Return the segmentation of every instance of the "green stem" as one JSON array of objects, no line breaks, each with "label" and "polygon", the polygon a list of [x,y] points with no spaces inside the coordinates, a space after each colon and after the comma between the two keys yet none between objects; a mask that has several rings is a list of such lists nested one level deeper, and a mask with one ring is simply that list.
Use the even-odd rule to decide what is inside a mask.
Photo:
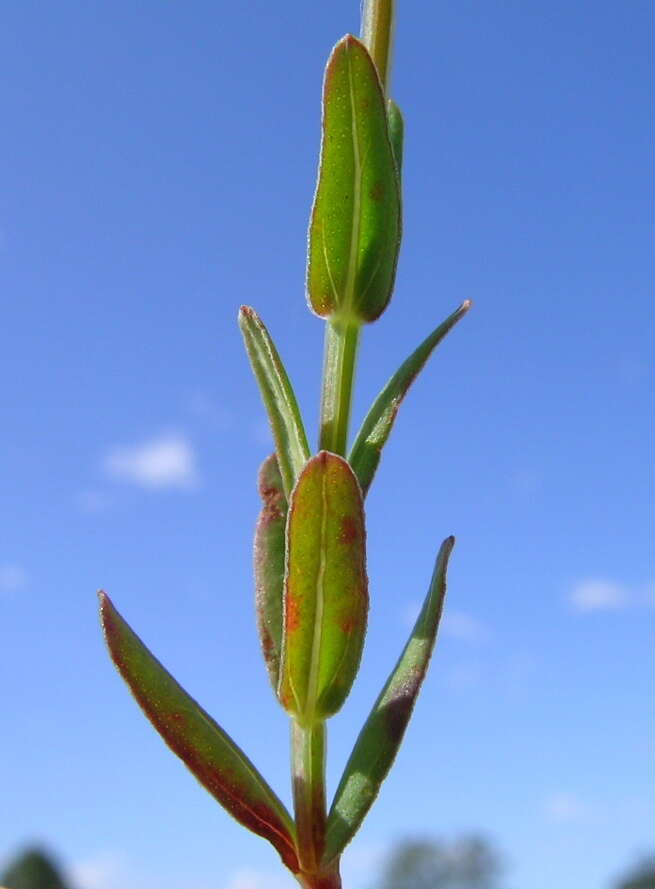
[{"label": "green stem", "polygon": [[304,726],[294,719],[292,723],[292,747],[293,795],[298,843],[299,858],[302,871],[308,875],[319,874],[325,839],[326,817],[325,770],[326,738],[325,721],[320,721],[311,726]]},{"label": "green stem", "polygon": [[362,40],[367,47],[378,71],[385,95],[389,93],[391,63],[395,15],[395,0],[364,0],[361,33]]},{"label": "green stem", "polygon": [[342,456],[346,453],[354,377],[361,324],[357,321],[344,320],[334,316],[326,325],[321,414],[320,448]]}]

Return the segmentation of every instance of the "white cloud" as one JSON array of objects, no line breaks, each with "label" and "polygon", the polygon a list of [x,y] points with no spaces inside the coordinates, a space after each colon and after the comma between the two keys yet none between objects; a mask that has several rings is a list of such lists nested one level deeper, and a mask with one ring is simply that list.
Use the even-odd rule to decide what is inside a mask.
[{"label": "white cloud", "polygon": [[556,792],[547,798],[545,804],[545,811],[547,816],[553,821],[564,823],[568,823],[583,820],[589,815],[589,807],[574,794],[567,792]]},{"label": "white cloud", "polygon": [[136,885],[143,886],[142,882],[134,879],[134,874],[129,873],[124,856],[118,853],[104,851],[77,862],[70,868],[72,882],[81,889],[114,889],[115,886],[124,885],[127,876],[130,889],[136,889]]},{"label": "white cloud", "polygon": [[447,611],[442,620],[441,629],[443,633],[461,641],[472,643],[477,643],[483,641],[489,634],[487,627],[479,620],[466,612],[460,611]]},{"label": "white cloud", "polygon": [[152,489],[161,488],[174,488],[189,489],[195,487],[198,481],[195,452],[190,442],[183,435],[167,434],[131,447],[119,447],[112,450],[105,457],[103,463],[105,471],[114,478]]},{"label": "white cloud", "polygon": [[[136,862],[121,851],[101,850],[77,861],[68,869],[70,882],[77,889],[175,889],[179,885],[172,878],[163,880],[153,872],[145,869],[142,865]],[[211,889],[212,884],[208,882],[200,883],[194,881],[185,883],[185,889]]]},{"label": "white cloud", "polygon": [[11,563],[0,564],[0,593],[13,593],[23,588],[27,582],[27,574],[20,565]]},{"label": "white cloud", "polygon": [[591,579],[582,581],[575,585],[570,594],[570,603],[576,611],[584,613],[598,611],[619,610],[629,604],[629,595],[627,590],[620,585],[610,581],[599,579]]}]

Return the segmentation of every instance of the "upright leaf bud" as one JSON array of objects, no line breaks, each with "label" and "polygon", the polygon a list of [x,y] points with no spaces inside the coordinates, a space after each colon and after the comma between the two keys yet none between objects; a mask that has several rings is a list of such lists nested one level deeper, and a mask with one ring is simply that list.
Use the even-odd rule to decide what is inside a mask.
[{"label": "upright leaf bud", "polygon": [[346,36],[334,48],[326,69],[323,100],[323,130],[318,182],[310,221],[307,282],[308,299],[311,309],[321,317],[337,317],[361,323],[376,320],[387,306],[393,290],[401,233],[401,200],[399,179],[390,138],[386,102],[378,71],[366,47],[353,36]]}]

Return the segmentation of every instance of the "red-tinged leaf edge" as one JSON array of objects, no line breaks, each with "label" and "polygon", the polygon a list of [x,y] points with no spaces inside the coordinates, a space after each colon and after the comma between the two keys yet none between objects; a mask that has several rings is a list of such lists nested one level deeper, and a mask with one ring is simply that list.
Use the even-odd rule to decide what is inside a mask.
[{"label": "red-tinged leaf edge", "polygon": [[285,559],[285,531],[288,507],[276,454],[272,454],[261,465],[258,480],[258,489],[263,502],[256,526],[254,546],[254,573],[255,577],[257,626],[262,650],[270,681],[276,692],[278,686],[282,639]]},{"label": "red-tinged leaf edge", "polygon": [[283,707],[306,725],[331,717],[340,709],[349,693],[359,668],[365,638],[368,612],[368,581],[366,573],[366,536],[362,494],[354,471],[343,457],[324,450],[309,460],[303,469],[290,499],[286,531],[286,555],[283,638],[279,678],[278,697]]},{"label": "red-tinged leaf edge", "polygon": [[185,764],[203,786],[239,823],[268,840],[277,850],[284,864],[295,874],[299,871],[293,823],[285,807],[248,758],[220,727],[186,692],[151,653],[115,608],[105,592],[99,592],[101,621],[105,638],[112,660],[143,712],[169,747]]},{"label": "red-tinged leaf edge", "polygon": [[455,543],[454,537],[448,537],[440,547],[427,596],[413,629],[400,657],[375,703],[358,737],[335,794],[328,818],[324,861],[337,860],[357,831],[374,802],[398,752],[429,665],[443,608],[446,590],[446,573],[449,558]]}]

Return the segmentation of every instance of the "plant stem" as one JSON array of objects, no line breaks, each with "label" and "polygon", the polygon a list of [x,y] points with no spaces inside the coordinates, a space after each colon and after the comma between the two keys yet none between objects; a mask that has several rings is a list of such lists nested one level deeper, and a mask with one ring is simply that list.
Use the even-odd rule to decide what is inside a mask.
[{"label": "plant stem", "polygon": [[334,864],[328,869],[323,871],[319,874],[305,874],[301,873],[296,875],[297,880],[304,889],[342,889],[342,885],[339,870],[338,864]]},{"label": "plant stem", "polygon": [[321,412],[320,448],[342,456],[346,454],[348,430],[351,409],[353,385],[360,330],[359,322],[333,317],[326,325]]},{"label": "plant stem", "polygon": [[325,769],[326,738],[325,721],[320,721],[310,726],[302,726],[295,718],[292,722],[292,747],[293,797],[298,840],[299,859],[302,871],[309,875],[318,874],[324,847],[326,820]]},{"label": "plant stem", "polygon": [[395,14],[395,0],[364,0],[362,19],[361,36],[377,68],[385,95],[389,93],[391,63]]}]

